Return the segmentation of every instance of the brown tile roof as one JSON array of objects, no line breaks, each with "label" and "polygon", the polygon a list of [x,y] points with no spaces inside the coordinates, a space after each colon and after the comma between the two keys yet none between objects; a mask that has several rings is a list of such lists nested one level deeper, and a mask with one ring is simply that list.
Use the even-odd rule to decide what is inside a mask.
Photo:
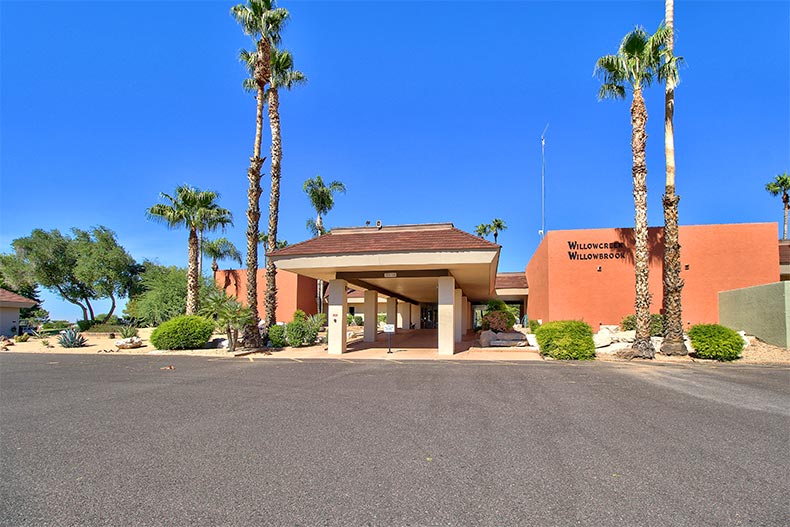
[{"label": "brown tile roof", "polygon": [[0,288],[0,304],[10,303],[19,304],[27,304],[29,308],[33,306],[37,303],[32,300],[12,292],[8,291],[4,289]]},{"label": "brown tile roof", "polygon": [[389,252],[424,252],[462,250],[491,250],[501,247],[489,241],[458,229],[449,224],[412,225],[406,226],[367,227],[334,229],[331,233],[283,248],[267,255],[282,256],[310,256],[348,254],[363,254]]},{"label": "brown tile roof", "polygon": [[780,265],[790,265],[790,241],[786,241],[780,240],[779,245],[779,255]]},{"label": "brown tile roof", "polygon": [[495,289],[523,289],[528,287],[526,276],[525,272],[514,272],[510,273],[498,273],[496,276]]}]

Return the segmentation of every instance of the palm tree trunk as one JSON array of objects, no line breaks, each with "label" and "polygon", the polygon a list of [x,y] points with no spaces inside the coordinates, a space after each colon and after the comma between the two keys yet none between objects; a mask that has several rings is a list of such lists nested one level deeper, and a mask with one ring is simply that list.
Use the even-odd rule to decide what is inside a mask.
[{"label": "palm tree trunk", "polygon": [[790,195],[786,192],[783,193],[784,213],[784,221],[783,236],[783,240],[787,240],[788,230],[788,211],[790,211]]},{"label": "palm tree trunk", "polygon": [[646,183],[647,171],[645,156],[647,134],[646,129],[647,113],[641,89],[635,87],[631,109],[633,166],[632,167],[633,189],[635,208],[635,255],[635,289],[636,333],[633,347],[620,355],[629,358],[654,358],[654,351],[650,337],[650,303],[648,258],[647,189]]},{"label": "palm tree trunk", "polygon": [[[271,149],[271,186],[269,210],[268,237],[268,252],[274,251],[277,246],[277,235],[279,208],[282,148],[279,109],[279,101],[277,89],[270,86],[268,104],[268,109],[272,140]],[[268,328],[276,323],[277,292],[276,285],[276,266],[270,257],[266,263],[266,275],[267,287],[265,301],[265,311],[264,332],[268,332]]]},{"label": "palm tree trunk", "polygon": [[198,310],[199,277],[198,274],[198,240],[197,233],[195,228],[190,228],[188,243],[188,259],[187,284],[186,315],[192,315],[197,314]]},{"label": "palm tree trunk", "polygon": [[[673,122],[674,112],[674,83],[671,78],[666,81],[665,96],[665,147],[666,169],[665,192],[663,197],[664,219],[664,248],[663,289],[664,327],[664,340],[661,347],[661,352],[667,355],[685,355],[689,354],[683,339],[681,294],[684,282],[681,276],[678,211],[679,196],[675,194],[675,173],[674,126]],[[674,0],[665,0],[665,23],[670,32],[667,47],[671,57],[673,50]]]},{"label": "palm tree trunk", "polygon": [[201,228],[198,232],[198,252],[199,256],[198,265],[198,276],[202,278],[203,274],[203,231]]},{"label": "palm tree trunk", "polygon": [[245,326],[243,335],[244,345],[251,348],[258,348],[262,346],[261,337],[258,328],[259,320],[257,286],[259,223],[260,218],[261,172],[263,160],[260,156],[262,140],[264,94],[264,88],[259,85],[257,93],[256,130],[253,155],[250,159],[250,166],[248,170],[248,201],[247,216],[248,224],[247,231],[246,290],[247,304],[251,312],[251,319],[249,324]]}]

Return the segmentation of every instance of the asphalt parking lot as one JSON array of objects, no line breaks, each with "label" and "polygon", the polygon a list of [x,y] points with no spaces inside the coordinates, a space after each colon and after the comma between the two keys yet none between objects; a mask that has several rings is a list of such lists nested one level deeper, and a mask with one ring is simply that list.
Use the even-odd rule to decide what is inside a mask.
[{"label": "asphalt parking lot", "polygon": [[597,363],[315,360],[219,359],[196,357],[0,354],[0,521],[4,525],[735,525],[790,525],[790,369],[782,367]]}]

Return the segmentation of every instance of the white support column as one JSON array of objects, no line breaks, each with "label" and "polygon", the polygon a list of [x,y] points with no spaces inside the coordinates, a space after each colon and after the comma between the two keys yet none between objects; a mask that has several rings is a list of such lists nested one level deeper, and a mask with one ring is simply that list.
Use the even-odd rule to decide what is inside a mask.
[{"label": "white support column", "polygon": [[416,329],[421,329],[420,310],[420,305],[411,305],[411,321],[414,325]]},{"label": "white support column", "polygon": [[454,277],[438,277],[438,353],[441,355],[453,355],[455,350],[454,345],[455,322],[454,307],[454,294],[455,282]]},{"label": "white support column", "polygon": [[386,307],[386,324],[395,324],[397,328],[397,298],[387,298]]},{"label": "white support column", "polygon": [[364,305],[363,309],[364,319],[364,334],[363,338],[364,342],[375,342],[377,331],[378,322],[377,318],[378,298],[377,292],[372,290],[367,290],[364,294]]},{"label": "white support column", "polygon": [[328,350],[329,354],[341,354],[346,351],[347,339],[347,323],[346,319],[347,307],[347,284],[345,280],[336,279],[329,281],[328,288],[329,293],[328,298]]},{"label": "white support column", "polygon": [[462,338],[462,289],[455,289],[454,292],[453,311],[454,315],[454,338],[455,342],[461,342]]},{"label": "white support column", "polygon": [[468,329],[468,305],[469,303],[467,297],[464,295],[462,295],[461,307],[462,315],[462,319],[461,328],[462,336],[467,333]]},{"label": "white support column", "polygon": [[411,319],[411,304],[403,302],[398,303],[398,328],[405,329],[410,329]]}]

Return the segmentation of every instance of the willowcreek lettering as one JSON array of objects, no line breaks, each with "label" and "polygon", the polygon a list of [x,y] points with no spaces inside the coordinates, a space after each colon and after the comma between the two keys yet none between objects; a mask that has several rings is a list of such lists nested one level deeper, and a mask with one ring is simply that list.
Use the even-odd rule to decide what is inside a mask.
[{"label": "willowcreek lettering", "polygon": [[573,261],[596,260],[605,260],[626,259],[627,252],[597,252],[581,253],[578,251],[607,250],[611,251],[616,250],[625,250],[627,246],[622,242],[617,241],[609,242],[596,242],[580,243],[577,241],[567,241],[570,251],[568,251],[569,259]]}]

